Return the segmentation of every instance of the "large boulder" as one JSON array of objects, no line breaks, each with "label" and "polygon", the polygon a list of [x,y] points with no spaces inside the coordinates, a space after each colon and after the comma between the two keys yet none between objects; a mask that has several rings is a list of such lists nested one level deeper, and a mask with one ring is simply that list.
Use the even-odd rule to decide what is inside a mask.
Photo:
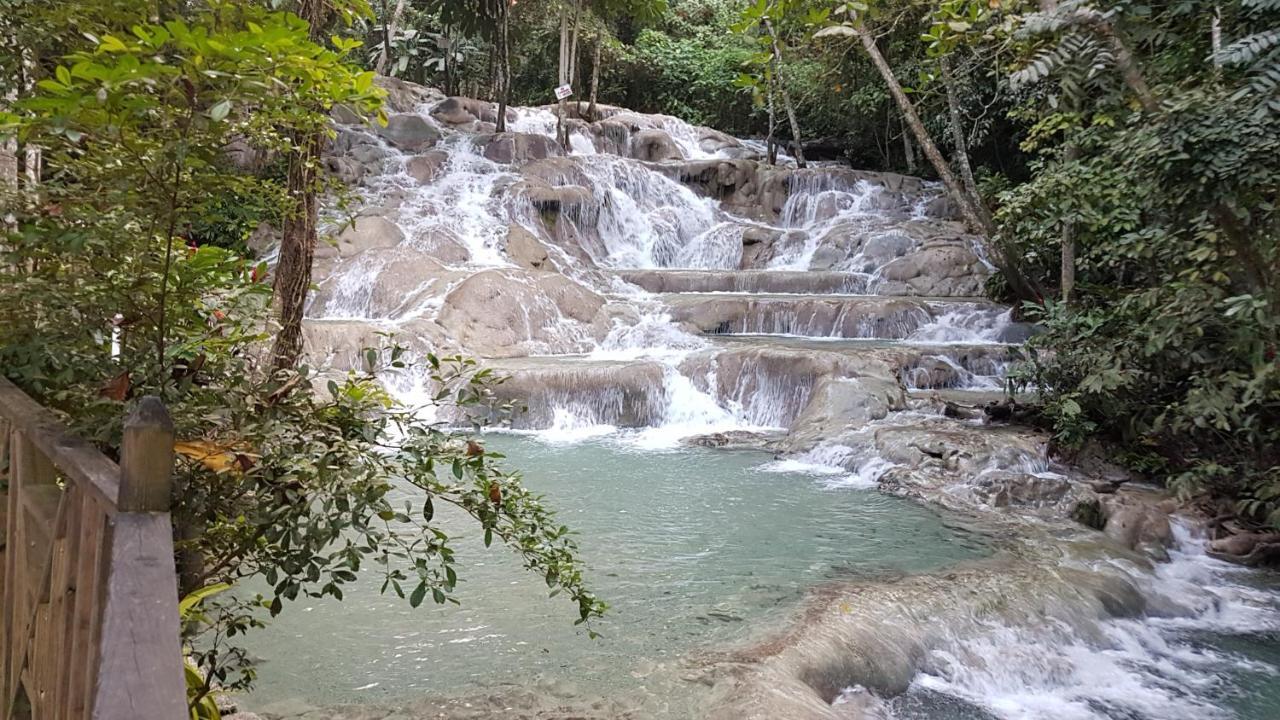
[{"label": "large boulder", "polygon": [[386,76],[376,76],[374,83],[387,92],[385,103],[387,107],[394,112],[407,113],[419,111],[422,105],[442,99],[444,95],[434,88],[427,87],[398,78]]},{"label": "large boulder", "polygon": [[567,213],[577,213],[593,205],[594,199],[588,187],[577,185],[565,185],[553,186],[538,182],[525,181],[512,186],[514,193],[529,202],[539,211],[552,214]]},{"label": "large boulder", "polygon": [[438,316],[438,322],[460,345],[481,356],[498,357],[583,351],[603,335],[607,324],[601,311],[605,304],[604,298],[584,286],[560,274],[506,269],[478,272],[449,291]]},{"label": "large boulder", "polygon": [[420,155],[415,155],[407,160],[405,166],[405,172],[421,184],[428,184],[436,179],[448,162],[448,154],[441,150],[431,150]]},{"label": "large boulder", "polygon": [[809,401],[792,426],[793,435],[798,439],[806,436],[814,440],[834,435],[836,429],[854,427],[885,418],[890,411],[902,409],[906,401],[902,387],[890,377],[874,376],[847,378],[823,376],[814,385]]},{"label": "large boulder", "polygon": [[565,151],[558,141],[542,135],[510,132],[476,135],[474,142],[486,158],[495,162],[506,164],[524,164],[533,160],[565,156]]},{"label": "large boulder", "polygon": [[638,160],[655,162],[673,160],[682,160],[684,156],[680,149],[665,131],[658,129],[645,129],[637,132],[631,139],[630,148],[631,157]]},{"label": "large boulder", "polygon": [[628,156],[631,138],[631,128],[624,123],[611,120],[603,120],[593,123],[587,128],[597,152],[623,156]]},{"label": "large boulder", "polygon": [[1126,548],[1143,550],[1161,556],[1173,543],[1173,534],[1167,510],[1156,501],[1161,498],[1135,493],[1126,493],[1105,498],[1100,503],[1106,518],[1103,530],[1106,535]]},{"label": "large boulder", "polygon": [[984,283],[990,272],[987,268],[968,247],[959,243],[929,245],[917,251],[892,260],[880,268],[878,291],[883,294],[904,294],[926,296],[978,296],[982,294]]},{"label": "large boulder", "polygon": [[[484,125],[496,123],[497,117],[497,108],[494,103],[458,96],[447,98],[435,106],[430,113],[437,121],[462,129],[475,131],[483,129]],[[513,122],[516,118],[516,113],[508,107],[507,120]]]},{"label": "large boulder", "polygon": [[392,145],[402,150],[412,152],[418,152],[434,145],[440,139],[440,132],[421,116],[409,114],[391,115],[386,126],[378,127],[378,133]]}]

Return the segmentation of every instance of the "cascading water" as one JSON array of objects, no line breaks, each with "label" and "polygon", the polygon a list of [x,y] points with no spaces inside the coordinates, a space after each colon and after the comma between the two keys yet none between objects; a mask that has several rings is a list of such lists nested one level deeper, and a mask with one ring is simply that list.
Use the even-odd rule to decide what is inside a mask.
[{"label": "cascading water", "polygon": [[[368,206],[384,207],[403,240],[345,251],[328,272],[310,312],[318,326],[365,326],[473,354],[510,379],[499,398],[528,406],[528,412],[494,420],[523,437],[486,436],[485,445],[511,456],[574,527],[618,619],[588,651],[540,599],[541,588],[502,573],[514,563],[467,555],[474,593],[438,615],[411,615],[369,588],[359,598],[369,611],[353,621],[324,601],[307,608],[332,619],[333,639],[293,627],[280,642],[308,661],[304,670],[280,683],[322,691],[329,700],[364,702],[427,693],[430,716],[507,717],[517,707],[534,717],[759,717],[921,720],[1154,720],[1262,718],[1280,702],[1275,644],[1241,639],[1280,631],[1280,604],[1258,577],[1211,560],[1185,528],[1176,526],[1167,564],[1094,539],[1063,519],[1083,476],[1049,459],[1042,437],[943,414],[953,401],[974,408],[1004,386],[1011,348],[1030,333],[1006,308],[975,299],[990,269],[979,241],[939,215],[939,188],[909,178],[877,177],[840,168],[742,168],[763,149],[671,118],[608,110],[602,123],[573,122],[567,154],[494,162],[478,115],[464,130],[434,119],[435,100],[418,109],[443,136],[428,155],[374,142],[382,167],[362,180]],[[515,108],[507,130],[552,139],[558,119],[549,108]],[[389,382],[391,392],[427,413],[437,389],[426,376],[405,373]],[[684,160],[636,161],[641,134],[663,133]],[[373,660],[352,670],[345,647],[363,644]],[[886,491],[961,512],[944,517]],[[780,635],[752,645],[790,613],[797,615]],[[745,647],[724,670],[718,649]],[[690,444],[753,448],[732,453],[690,448]],[[1264,687],[1268,700],[1249,697],[1249,683]],[[416,719],[412,705],[393,712]]]}]

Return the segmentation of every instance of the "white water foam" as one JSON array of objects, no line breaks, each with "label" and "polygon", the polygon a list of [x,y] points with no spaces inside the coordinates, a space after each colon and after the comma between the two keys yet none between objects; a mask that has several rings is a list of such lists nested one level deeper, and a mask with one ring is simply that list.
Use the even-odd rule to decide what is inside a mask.
[{"label": "white water foam", "polygon": [[992,624],[975,637],[960,639],[934,651],[912,686],[957,697],[1006,720],[1201,720],[1237,717],[1223,706],[1222,695],[1229,690],[1228,675],[1277,675],[1277,667],[1210,646],[1203,635],[1238,636],[1280,631],[1280,604],[1274,594],[1247,584],[1252,576],[1247,570],[1207,557],[1203,540],[1194,538],[1184,525],[1174,524],[1176,543],[1169,562],[1158,565],[1152,573],[1130,567],[1131,577],[1151,601],[1146,617],[1104,619],[1088,629],[1053,620],[1034,628],[1017,628]]},{"label": "white water foam", "polygon": [[807,475],[819,478],[825,486],[831,489],[869,489],[877,487],[879,478],[888,470],[896,466],[892,463],[877,456],[866,456],[865,452],[843,444],[820,444],[813,449],[764,464],[758,469],[764,472]]}]

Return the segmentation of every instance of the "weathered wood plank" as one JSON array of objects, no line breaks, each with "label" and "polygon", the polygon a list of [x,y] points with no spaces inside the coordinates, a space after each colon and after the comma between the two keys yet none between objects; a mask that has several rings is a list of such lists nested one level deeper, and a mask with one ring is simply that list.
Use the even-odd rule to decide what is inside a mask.
[{"label": "weathered wood plank", "polygon": [[70,666],[78,661],[71,655],[75,625],[74,611],[76,594],[75,583],[84,492],[74,482],[67,489],[65,518],[57,538],[58,548],[50,592],[55,623],[55,645],[52,652],[56,660],[50,682],[55,701],[51,720],[62,720],[68,715]]},{"label": "weathered wood plank", "polygon": [[121,513],[109,519],[110,556],[97,678],[95,685],[92,717],[96,720],[135,720],[139,718],[182,718],[187,712],[179,635],[178,604],[171,521],[167,513]]},{"label": "weathered wood plank", "polygon": [[69,434],[53,413],[39,405],[9,381],[0,376],[0,415],[28,437],[30,441],[52,462],[63,475],[101,496],[108,511],[114,511],[119,492],[119,468],[84,439]]},{"label": "weathered wood plank", "polygon": [[74,611],[76,630],[71,652],[70,716],[76,720],[86,720],[89,715],[94,670],[97,666],[103,580],[107,558],[102,545],[103,531],[107,516],[92,497],[85,495],[83,504],[80,531],[82,549],[78,556],[76,605]]}]

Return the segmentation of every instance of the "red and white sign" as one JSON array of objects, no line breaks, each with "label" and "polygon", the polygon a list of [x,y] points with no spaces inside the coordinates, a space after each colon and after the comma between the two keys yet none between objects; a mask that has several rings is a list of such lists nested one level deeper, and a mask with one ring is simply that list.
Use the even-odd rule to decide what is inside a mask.
[{"label": "red and white sign", "polygon": [[562,100],[567,98],[573,94],[572,87],[568,84],[555,87],[555,95],[558,100]]}]

